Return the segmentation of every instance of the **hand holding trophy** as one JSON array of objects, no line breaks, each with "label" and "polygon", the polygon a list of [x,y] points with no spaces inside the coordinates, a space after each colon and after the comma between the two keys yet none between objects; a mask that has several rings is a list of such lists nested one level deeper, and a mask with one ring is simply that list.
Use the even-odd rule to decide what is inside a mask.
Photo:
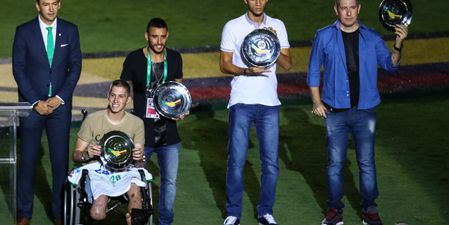
[{"label": "hand holding trophy", "polygon": [[261,29],[257,29],[248,34],[245,38],[241,46],[241,53],[243,61],[250,67],[266,68],[270,66],[275,63],[280,54],[280,43],[274,30],[267,28],[263,28]]},{"label": "hand holding trophy", "polygon": [[406,27],[411,24],[413,13],[411,4],[409,0],[384,0],[380,3],[379,10],[379,19],[381,23],[387,30],[392,31],[396,31],[397,25],[401,26],[402,25]]},{"label": "hand holding trophy", "polygon": [[182,117],[188,113],[192,103],[191,95],[187,88],[183,84],[176,82],[165,82],[157,87],[154,94],[154,100],[155,108],[159,114],[167,118],[175,120],[182,119]]},{"label": "hand holding trophy", "polygon": [[134,144],[132,140],[126,133],[116,130],[106,133],[100,141],[100,145],[102,149],[101,153],[100,158],[103,164],[107,168],[113,171],[119,171],[126,170],[132,161],[132,149],[134,148]]}]

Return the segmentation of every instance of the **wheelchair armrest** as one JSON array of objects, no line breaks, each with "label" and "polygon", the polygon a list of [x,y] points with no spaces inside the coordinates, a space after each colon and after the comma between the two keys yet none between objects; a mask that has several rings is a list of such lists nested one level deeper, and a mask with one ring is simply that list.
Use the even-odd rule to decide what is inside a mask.
[{"label": "wheelchair armrest", "polygon": [[88,176],[88,170],[86,169],[82,169],[82,174],[78,184],[80,192],[80,197],[83,199],[87,197],[86,191],[85,190],[86,184],[86,180]]},{"label": "wheelchair armrest", "polygon": [[146,182],[146,178],[145,173],[142,169],[138,169],[138,171],[141,177],[141,180]]}]

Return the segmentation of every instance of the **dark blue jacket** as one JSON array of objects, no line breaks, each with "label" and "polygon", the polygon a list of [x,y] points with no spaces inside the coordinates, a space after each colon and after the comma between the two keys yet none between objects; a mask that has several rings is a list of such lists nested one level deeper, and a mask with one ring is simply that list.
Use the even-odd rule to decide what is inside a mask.
[{"label": "dark blue jacket", "polygon": [[53,96],[58,95],[66,104],[71,105],[73,91],[80,77],[82,57],[80,47],[79,35],[77,26],[71,23],[58,18],[57,25],[54,55],[51,69],[49,63],[39,24],[38,17],[17,27],[13,47],[13,56],[12,60],[13,66],[13,75],[18,85],[19,93],[19,101],[24,101],[34,103],[40,100],[44,100],[48,98],[48,88],[51,81],[53,92]]}]

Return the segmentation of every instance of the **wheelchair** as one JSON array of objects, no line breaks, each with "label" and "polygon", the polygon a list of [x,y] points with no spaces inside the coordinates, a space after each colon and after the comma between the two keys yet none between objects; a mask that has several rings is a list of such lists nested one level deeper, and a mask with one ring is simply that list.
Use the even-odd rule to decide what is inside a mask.
[{"label": "wheelchair", "polygon": [[[94,221],[90,216],[90,211],[91,203],[89,202],[86,190],[86,185],[88,185],[88,170],[83,168],[81,178],[76,186],[67,180],[66,183],[64,195],[64,225],[90,225],[94,223]],[[152,225],[153,217],[151,182],[147,181],[143,170],[139,169],[139,173],[142,181],[146,182],[146,187],[140,187],[142,199],[142,208],[146,218],[148,219],[145,225]],[[126,194],[116,197],[110,197],[108,202],[107,213],[108,217],[112,212],[123,217],[123,221],[125,221],[125,215],[127,210],[124,210],[122,205],[127,205],[128,200]]]}]

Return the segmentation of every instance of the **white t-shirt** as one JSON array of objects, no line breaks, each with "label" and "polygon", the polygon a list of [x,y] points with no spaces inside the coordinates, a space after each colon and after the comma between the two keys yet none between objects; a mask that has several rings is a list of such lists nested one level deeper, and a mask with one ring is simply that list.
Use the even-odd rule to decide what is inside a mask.
[{"label": "white t-shirt", "polygon": [[[232,63],[239,67],[245,68],[249,67],[243,62],[240,52],[241,46],[245,37],[255,29],[272,27],[276,31],[280,44],[281,48],[290,48],[287,32],[284,24],[281,20],[270,17],[264,13],[264,20],[260,26],[256,23],[250,20],[246,12],[245,14],[237,18],[231,20],[226,23],[223,29],[220,49],[225,52],[229,52],[233,53]],[[237,103],[250,104],[260,104],[270,106],[275,106],[281,104],[278,98],[277,91],[276,64],[274,64],[268,68],[271,71],[262,74],[266,76],[235,76],[231,82],[231,93],[228,108]]]}]

